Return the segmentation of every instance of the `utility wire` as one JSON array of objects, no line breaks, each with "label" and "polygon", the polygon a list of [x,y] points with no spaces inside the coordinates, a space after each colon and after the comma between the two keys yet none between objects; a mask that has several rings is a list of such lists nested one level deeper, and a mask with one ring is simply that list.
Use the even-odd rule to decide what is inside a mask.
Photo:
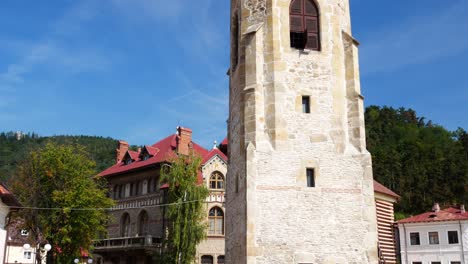
[{"label": "utility wire", "polygon": [[148,205],[137,207],[130,207],[118,208],[118,204],[116,207],[106,208],[78,208],[56,207],[38,207],[16,206],[0,206],[0,208],[20,209],[41,210],[62,210],[67,209],[73,211],[81,211],[112,210],[134,209],[147,208],[158,207],[169,206],[173,205],[190,203],[202,201],[205,201],[205,199],[202,199],[198,200],[186,201],[171,203],[166,204]]}]

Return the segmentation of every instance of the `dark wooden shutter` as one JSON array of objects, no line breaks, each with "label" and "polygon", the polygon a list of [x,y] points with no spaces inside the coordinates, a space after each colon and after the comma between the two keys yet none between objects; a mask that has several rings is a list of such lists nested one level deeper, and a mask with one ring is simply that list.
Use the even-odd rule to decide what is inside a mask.
[{"label": "dark wooden shutter", "polygon": [[316,33],[310,33],[310,31],[307,35],[307,39],[306,48],[313,50],[318,50],[319,48],[319,41],[318,34]]},{"label": "dark wooden shutter", "polygon": [[310,16],[316,16],[318,15],[317,8],[313,0],[305,0],[305,13],[303,14]]},{"label": "dark wooden shutter", "polygon": [[302,32],[304,29],[303,20],[303,16],[299,15],[290,15],[290,31],[293,32]]},{"label": "dark wooden shutter", "polygon": [[303,14],[303,0],[293,0],[291,4],[291,8],[290,13],[293,14]]},{"label": "dark wooden shutter", "polygon": [[305,17],[305,27],[310,34],[312,32],[317,33],[318,31],[318,25],[317,18],[315,17]]}]

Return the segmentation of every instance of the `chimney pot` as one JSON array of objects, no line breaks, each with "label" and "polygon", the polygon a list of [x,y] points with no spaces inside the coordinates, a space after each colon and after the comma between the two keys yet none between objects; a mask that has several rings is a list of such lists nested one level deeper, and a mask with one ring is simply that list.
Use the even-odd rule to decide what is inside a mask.
[{"label": "chimney pot", "polygon": [[466,211],[465,212],[465,208],[464,204],[461,204],[460,206],[460,210],[463,215]]},{"label": "chimney pot", "polygon": [[434,203],[432,210],[432,211],[436,212],[436,213],[440,211],[440,208],[439,203]]}]

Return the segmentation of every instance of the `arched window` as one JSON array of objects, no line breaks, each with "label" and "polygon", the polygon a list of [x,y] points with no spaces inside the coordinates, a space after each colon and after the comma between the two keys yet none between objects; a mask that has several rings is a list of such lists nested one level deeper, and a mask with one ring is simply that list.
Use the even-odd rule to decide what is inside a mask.
[{"label": "arched window", "polygon": [[316,5],[313,0],[292,0],[290,7],[290,37],[291,47],[299,49],[303,49],[320,50],[320,32],[319,15],[319,11]]},{"label": "arched window", "polygon": [[213,264],[213,257],[209,255],[205,255],[201,257],[201,264]]},{"label": "arched window", "polygon": [[146,211],[142,211],[139,216],[138,225],[138,232],[139,236],[144,236],[148,234],[148,224],[149,220],[148,215]]},{"label": "arched window", "polygon": [[223,190],[224,190],[224,179],[223,175],[219,172],[215,171],[217,172],[213,172],[210,177],[209,184],[210,189]]},{"label": "arched window", "polygon": [[217,207],[214,207],[210,209],[209,214],[209,234],[212,235],[223,235],[224,233],[224,214],[221,208]]},{"label": "arched window", "polygon": [[130,217],[128,213],[124,213],[124,214],[121,219],[121,237],[129,237],[130,235]]}]

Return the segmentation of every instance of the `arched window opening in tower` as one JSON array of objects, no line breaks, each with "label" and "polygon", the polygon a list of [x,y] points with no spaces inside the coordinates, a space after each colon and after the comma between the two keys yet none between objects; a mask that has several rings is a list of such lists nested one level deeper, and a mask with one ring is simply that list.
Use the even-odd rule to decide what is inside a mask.
[{"label": "arched window opening in tower", "polygon": [[209,184],[210,189],[215,190],[224,190],[224,179],[223,175],[219,172],[215,171],[217,172],[213,172],[210,177]]},{"label": "arched window opening in tower", "polygon": [[292,0],[290,7],[290,43],[292,48],[301,49],[320,50],[320,32],[319,15],[319,11],[316,5],[313,0]]},{"label": "arched window opening in tower", "polygon": [[210,209],[209,214],[209,234],[212,235],[223,235],[224,233],[224,213],[221,208],[217,207],[214,207]]}]

